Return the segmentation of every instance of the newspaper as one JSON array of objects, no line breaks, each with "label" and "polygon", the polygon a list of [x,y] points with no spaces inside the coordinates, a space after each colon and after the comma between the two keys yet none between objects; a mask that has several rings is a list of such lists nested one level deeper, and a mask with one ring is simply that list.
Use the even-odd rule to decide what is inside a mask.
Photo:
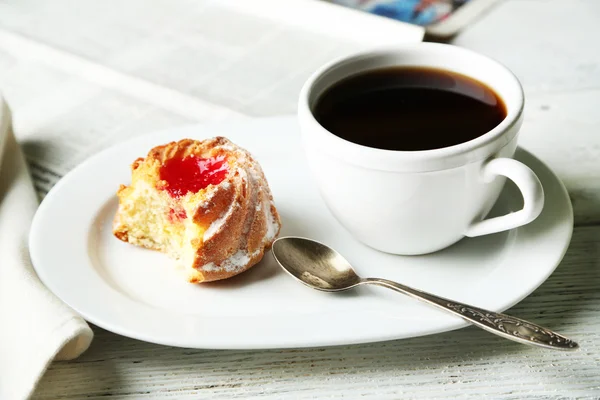
[{"label": "newspaper", "polygon": [[501,0],[324,0],[330,2],[377,15],[425,27],[429,37],[448,38],[455,34]]},{"label": "newspaper", "polygon": [[138,135],[179,125],[237,118],[295,113],[298,91],[309,74],[328,60],[368,46],[381,46],[420,41],[423,35],[422,28],[375,16],[316,0],[242,0],[148,2],[144,0],[105,0],[101,2],[58,0],[52,1],[0,2],[0,89],[13,109],[15,130],[25,151],[38,192],[42,198],[58,179],[78,164],[102,149]]}]

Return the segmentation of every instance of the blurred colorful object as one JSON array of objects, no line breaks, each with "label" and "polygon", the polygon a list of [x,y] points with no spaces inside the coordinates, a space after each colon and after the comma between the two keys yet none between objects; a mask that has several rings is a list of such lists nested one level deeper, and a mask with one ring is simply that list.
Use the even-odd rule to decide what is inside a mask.
[{"label": "blurred colorful object", "polygon": [[359,9],[373,14],[387,17],[401,21],[423,26],[425,26],[442,21],[458,8],[472,0],[332,0],[333,3]]}]

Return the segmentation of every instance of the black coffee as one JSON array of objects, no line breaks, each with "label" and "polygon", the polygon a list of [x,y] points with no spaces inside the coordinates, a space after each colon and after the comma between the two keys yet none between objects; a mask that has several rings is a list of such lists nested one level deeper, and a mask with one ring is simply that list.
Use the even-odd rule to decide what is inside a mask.
[{"label": "black coffee", "polygon": [[347,78],[327,89],[317,101],[313,111],[320,124],[332,133],[346,140],[365,146],[382,149],[410,151],[443,148],[472,140],[493,129],[506,117],[506,107],[498,95],[486,85],[464,75],[439,69],[415,67],[394,67],[371,71]]}]

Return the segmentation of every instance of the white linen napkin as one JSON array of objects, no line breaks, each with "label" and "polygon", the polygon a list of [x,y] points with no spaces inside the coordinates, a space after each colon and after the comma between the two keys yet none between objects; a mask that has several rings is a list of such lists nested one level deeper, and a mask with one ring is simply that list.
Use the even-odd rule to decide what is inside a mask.
[{"label": "white linen napkin", "polygon": [[[52,360],[66,360],[76,358],[88,348],[93,337],[92,331],[84,320],[52,294],[39,280],[31,264],[28,248],[28,235],[32,219],[38,206],[38,201],[23,154],[12,132],[9,109],[0,96],[0,399],[5,400],[27,399],[32,395],[39,380]],[[1,150],[3,137],[5,137],[3,156]]]}]

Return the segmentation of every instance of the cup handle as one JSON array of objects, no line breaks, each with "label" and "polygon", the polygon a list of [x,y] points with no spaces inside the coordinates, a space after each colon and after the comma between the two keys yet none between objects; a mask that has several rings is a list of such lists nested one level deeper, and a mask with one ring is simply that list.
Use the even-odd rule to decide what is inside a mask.
[{"label": "cup handle", "polygon": [[489,161],[484,165],[482,173],[484,181],[490,182],[497,176],[505,176],[514,182],[521,192],[525,204],[521,210],[502,216],[492,218],[477,222],[472,223],[465,234],[467,237],[472,237],[490,234],[512,229],[527,224],[537,218],[540,214],[543,208],[544,202],[544,193],[542,185],[538,178],[532,170],[524,164],[511,158],[497,158]]}]

